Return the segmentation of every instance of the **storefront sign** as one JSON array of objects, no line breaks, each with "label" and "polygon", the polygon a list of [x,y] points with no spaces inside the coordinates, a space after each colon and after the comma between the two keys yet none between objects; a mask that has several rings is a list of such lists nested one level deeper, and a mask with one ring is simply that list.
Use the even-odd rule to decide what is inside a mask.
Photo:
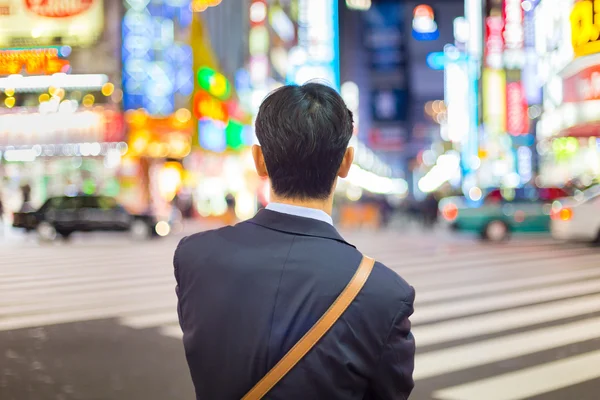
[{"label": "storefront sign", "polygon": [[506,104],[507,108],[506,121],[507,132],[512,135],[520,135],[527,134],[529,129],[529,125],[527,109],[527,104],[524,89],[522,83],[520,82],[508,82],[506,90]]},{"label": "storefront sign", "polygon": [[104,0],[16,0],[10,1],[7,10],[0,1],[0,47],[8,47],[13,39],[18,38],[34,39],[43,38],[61,38],[62,44],[85,46],[93,44],[100,36],[104,27]]},{"label": "storefront sign", "polygon": [[29,11],[44,17],[61,18],[71,17],[82,13],[89,10],[95,0],[25,0],[25,4],[28,10]]},{"label": "storefront sign", "polygon": [[572,46],[577,57],[598,53],[600,52],[600,30],[597,26],[597,22],[600,17],[600,6],[595,2],[591,0],[581,0],[574,4],[570,17]]},{"label": "storefront sign", "polygon": [[51,75],[55,73],[64,73],[68,72],[70,62],[62,58],[70,53],[70,48],[65,45],[65,49],[58,47],[30,48],[21,48],[0,50],[0,75],[5,75],[20,74],[24,72],[29,75]]},{"label": "storefront sign", "polygon": [[574,103],[592,100],[600,100],[600,65],[594,65],[596,66],[589,67],[563,80],[563,102],[569,103],[570,102]]},{"label": "storefront sign", "polygon": [[199,91],[194,95],[193,108],[194,115],[198,120],[206,118],[227,123],[229,119],[229,116],[226,104],[214,98],[204,91]]},{"label": "storefront sign", "polygon": [[502,57],[504,49],[504,40],[503,35],[504,21],[502,17],[498,16],[491,16],[486,18],[485,23],[486,21],[485,40],[485,65],[491,68],[498,69],[502,68]]},{"label": "storefront sign", "polygon": [[124,123],[122,113],[113,110],[93,111],[81,111],[69,114],[67,118],[64,113],[52,113],[48,114],[25,112],[13,109],[16,113],[0,115],[0,145],[9,146],[15,146],[45,144],[57,144],[95,142],[114,142],[123,140],[124,134]]}]

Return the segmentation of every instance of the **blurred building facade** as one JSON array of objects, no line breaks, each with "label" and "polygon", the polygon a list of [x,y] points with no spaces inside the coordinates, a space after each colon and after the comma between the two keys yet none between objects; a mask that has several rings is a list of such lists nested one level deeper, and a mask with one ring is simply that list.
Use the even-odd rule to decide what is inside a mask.
[{"label": "blurred building facade", "polygon": [[121,157],[126,151],[124,122],[121,110],[122,92],[120,88],[120,27],[118,23],[122,10],[119,2],[97,0],[91,1],[71,2],[69,7],[54,7],[52,3],[10,2],[4,6],[0,18],[0,191],[8,210],[20,209],[23,201],[21,187],[31,187],[31,201],[37,205],[48,196],[57,194],[101,191],[112,194],[118,193],[117,168]]}]

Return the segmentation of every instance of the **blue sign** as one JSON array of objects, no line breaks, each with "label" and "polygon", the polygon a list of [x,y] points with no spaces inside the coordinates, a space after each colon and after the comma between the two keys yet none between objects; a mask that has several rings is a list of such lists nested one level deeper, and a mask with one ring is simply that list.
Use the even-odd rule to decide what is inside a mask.
[{"label": "blue sign", "polygon": [[[365,29],[364,39],[365,45],[369,52],[370,66],[372,77],[372,90],[370,94],[370,103],[374,128],[380,131],[392,122],[401,124],[407,120],[408,112],[408,89],[406,85],[406,58],[405,41],[403,32],[405,7],[398,2],[385,2],[383,3],[374,3],[370,9],[363,14]],[[397,126],[397,130],[403,134],[406,130],[401,126]]]},{"label": "blue sign", "polygon": [[412,35],[415,40],[422,41],[430,41],[437,40],[439,37],[439,30],[436,30],[432,32],[418,32],[414,30],[413,29],[412,34]]},{"label": "blue sign", "polygon": [[457,52],[455,57],[450,60],[448,56],[443,52],[433,52],[428,54],[426,61],[429,67],[434,70],[443,70],[448,63],[448,62],[465,61],[467,60],[466,54]]},{"label": "blue sign", "polygon": [[445,57],[446,59],[444,52],[431,52],[433,53],[429,53],[426,60],[427,64],[431,69],[436,70],[443,70],[445,66],[446,62]]},{"label": "blue sign", "polygon": [[408,110],[407,103],[408,93],[406,90],[396,89],[377,89],[372,91],[371,96],[371,103],[373,119],[380,122],[392,122],[407,119]]}]

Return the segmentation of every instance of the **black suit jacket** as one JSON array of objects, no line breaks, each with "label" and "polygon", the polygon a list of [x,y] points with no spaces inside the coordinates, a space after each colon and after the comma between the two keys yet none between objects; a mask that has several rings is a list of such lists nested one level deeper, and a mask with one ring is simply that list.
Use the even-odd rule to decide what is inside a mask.
[{"label": "black suit jacket", "polygon": [[[317,220],[289,215],[262,209],[254,218],[234,226],[196,234],[183,239],[175,252],[174,263],[177,283],[178,309],[185,351],[197,397],[202,400],[239,399],[259,381],[312,326],[324,313],[350,281],[362,258],[361,253],[343,239],[331,225]],[[334,326],[322,339],[265,398],[270,399],[322,399],[326,400],[377,399],[407,399],[413,387],[412,377],[415,347],[408,318],[413,312],[414,290],[394,272],[378,262],[361,292]]]}]

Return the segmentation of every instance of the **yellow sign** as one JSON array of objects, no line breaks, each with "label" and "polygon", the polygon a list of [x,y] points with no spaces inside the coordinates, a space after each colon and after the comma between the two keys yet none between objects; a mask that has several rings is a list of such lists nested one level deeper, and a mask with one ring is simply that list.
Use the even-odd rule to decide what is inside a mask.
[{"label": "yellow sign", "polygon": [[[24,71],[29,75],[49,75],[62,72],[67,74],[69,66],[69,62],[62,57],[61,48],[55,47],[48,47],[46,48],[10,49],[0,50],[0,75],[20,74]],[[67,51],[70,52],[70,47]]]},{"label": "yellow sign", "polygon": [[11,47],[14,39],[20,39],[20,42],[29,40],[37,45],[53,44],[54,38],[61,38],[61,44],[75,46],[87,46],[95,43],[102,33],[104,26],[104,0],[35,0],[0,0],[0,47]]},{"label": "yellow sign", "polygon": [[506,74],[504,70],[498,70],[485,68],[482,75],[483,107],[483,122],[488,132],[492,135],[499,135],[506,132],[506,109],[507,105],[506,92]]},{"label": "yellow sign", "polygon": [[584,0],[576,2],[570,16],[572,44],[576,58],[577,57],[598,53],[600,53],[600,0]]}]

